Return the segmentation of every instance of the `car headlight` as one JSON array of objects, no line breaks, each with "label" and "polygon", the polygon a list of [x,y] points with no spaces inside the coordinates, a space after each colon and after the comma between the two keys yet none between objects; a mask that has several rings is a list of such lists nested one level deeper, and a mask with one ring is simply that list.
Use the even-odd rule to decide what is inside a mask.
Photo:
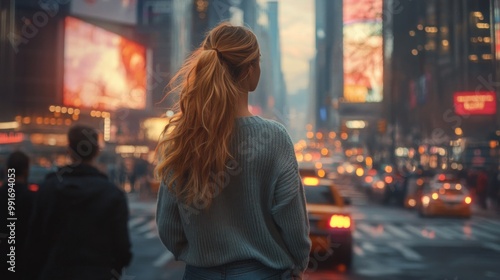
[{"label": "car headlight", "polygon": [[424,207],[427,207],[428,206],[430,201],[430,197],[428,196],[423,196],[422,199],[422,203]]}]

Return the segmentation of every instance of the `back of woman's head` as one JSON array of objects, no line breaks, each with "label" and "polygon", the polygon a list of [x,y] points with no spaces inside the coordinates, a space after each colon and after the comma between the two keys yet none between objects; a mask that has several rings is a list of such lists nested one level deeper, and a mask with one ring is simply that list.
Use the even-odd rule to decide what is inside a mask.
[{"label": "back of woman's head", "polygon": [[248,28],[222,23],[209,32],[199,48],[195,50],[169,84],[173,88],[166,94],[179,93],[179,100],[176,105],[178,112],[169,120],[157,149],[160,157],[156,170],[157,174],[178,197],[187,204],[198,203],[209,206],[216,191],[222,187],[215,180],[213,175],[225,170],[226,162],[232,158],[229,148],[238,108],[237,103],[241,95],[248,92],[248,83],[246,82],[252,67],[259,62],[260,53],[256,37]]}]

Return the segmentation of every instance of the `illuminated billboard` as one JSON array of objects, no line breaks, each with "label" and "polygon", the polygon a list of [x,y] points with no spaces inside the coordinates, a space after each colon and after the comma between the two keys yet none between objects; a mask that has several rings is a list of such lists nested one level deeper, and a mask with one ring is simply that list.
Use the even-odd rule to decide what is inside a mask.
[{"label": "illuminated billboard", "polygon": [[455,113],[458,115],[492,115],[496,114],[496,92],[458,92],[454,94],[454,99]]},{"label": "illuminated billboard", "polygon": [[102,110],[115,110],[120,108],[139,109],[144,109],[146,105],[146,51],[145,47],[116,34],[72,17],[66,17],[65,22],[64,70],[63,103],[67,106],[88,108]]},{"label": "illuminated billboard", "polygon": [[343,37],[344,57],[343,61],[344,65],[344,101],[353,103],[376,102],[381,102],[383,98],[383,25],[382,20],[383,0],[343,0]]}]

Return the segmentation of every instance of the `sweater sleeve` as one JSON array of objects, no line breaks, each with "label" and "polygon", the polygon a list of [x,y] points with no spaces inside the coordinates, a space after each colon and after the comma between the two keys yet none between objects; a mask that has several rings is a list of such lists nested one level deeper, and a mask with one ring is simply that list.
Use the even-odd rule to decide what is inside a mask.
[{"label": "sweater sleeve", "polygon": [[183,228],[179,210],[177,200],[172,193],[168,190],[166,185],[162,184],[160,187],[157,201],[156,220],[159,236],[162,242],[166,247],[174,256],[177,261],[183,249],[187,244],[187,240]]},{"label": "sweater sleeve", "polygon": [[273,206],[271,210],[274,220],[280,230],[282,237],[293,260],[295,265],[294,270],[296,274],[300,274],[307,268],[311,246],[309,235],[309,223],[307,214],[304,190],[298,170],[298,166],[295,155],[293,144],[288,134],[286,133],[280,137],[284,137],[285,146],[282,146],[284,150],[282,154],[278,156],[278,166],[280,170],[274,192]]}]

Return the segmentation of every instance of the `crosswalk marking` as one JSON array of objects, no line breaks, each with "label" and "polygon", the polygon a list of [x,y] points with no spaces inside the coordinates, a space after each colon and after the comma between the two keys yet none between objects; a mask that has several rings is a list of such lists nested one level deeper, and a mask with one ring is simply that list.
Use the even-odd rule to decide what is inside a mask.
[{"label": "crosswalk marking", "polygon": [[353,248],[354,253],[358,256],[364,256],[365,254],[363,250],[360,246],[356,245],[354,245]]},{"label": "crosswalk marking", "polygon": [[393,248],[399,252],[407,259],[413,261],[418,261],[422,260],[422,256],[420,255],[416,252],[408,247],[396,242],[393,242],[389,243],[389,246]]},{"label": "crosswalk marking", "polygon": [[399,237],[404,239],[408,239],[412,237],[408,236],[410,235],[401,230],[397,227],[392,225],[386,225],[385,228],[387,231],[388,232],[393,234]]},{"label": "crosswalk marking", "polygon": [[496,236],[485,231],[479,229],[475,227],[471,227],[472,233],[474,236],[478,236],[480,240],[481,239],[485,238],[488,239],[495,239],[496,237]]},{"label": "crosswalk marking", "polygon": [[441,226],[432,226],[428,228],[430,228],[436,232],[438,237],[439,238],[448,239],[446,240],[461,239],[463,236],[463,234],[456,232],[446,228],[444,228]]},{"label": "crosswalk marking", "polygon": [[405,225],[404,228],[408,231],[419,237],[422,237],[422,231],[419,229],[411,225]]},{"label": "crosswalk marking", "polygon": [[363,242],[361,246],[364,250],[371,252],[377,252],[377,249],[372,243],[368,242]]},{"label": "crosswalk marking", "polygon": [[[487,242],[492,241],[500,241],[500,228],[496,228],[496,221],[491,221],[484,219],[475,219],[477,220],[460,223],[453,221],[445,221],[442,223],[427,222],[423,224],[402,223],[401,221],[397,221],[384,223],[361,221],[356,221],[353,236],[355,241],[370,240],[384,240],[393,239],[403,241],[423,241],[442,240],[451,241],[455,240]],[[158,237],[156,225],[154,217],[146,216],[138,216],[130,219],[128,224],[131,231],[146,239],[153,239]],[[360,248],[365,253],[370,250],[361,246]]]},{"label": "crosswalk marking", "polygon": [[373,227],[367,224],[360,224],[356,227],[362,230],[364,232],[373,237],[380,237],[384,235],[385,235],[384,229],[382,225],[376,226],[378,227]]},{"label": "crosswalk marking", "polygon": [[480,228],[487,231],[491,233],[497,233],[495,234],[500,235],[500,227],[490,225],[483,222],[479,223],[474,223],[473,226]]},{"label": "crosswalk marking", "polygon": [[173,259],[174,259],[174,257],[172,253],[168,251],[165,252],[153,262],[153,266],[157,267],[161,267],[163,266]]}]

